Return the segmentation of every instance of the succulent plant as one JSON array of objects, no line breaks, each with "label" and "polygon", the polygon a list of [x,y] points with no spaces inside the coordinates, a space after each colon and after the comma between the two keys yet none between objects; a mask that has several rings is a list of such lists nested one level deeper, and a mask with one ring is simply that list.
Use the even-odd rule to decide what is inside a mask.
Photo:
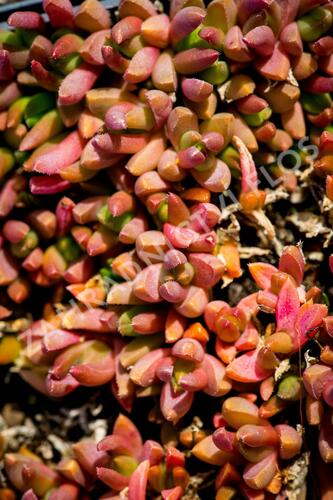
[{"label": "succulent plant", "polygon": [[[328,235],[323,247],[330,247],[333,192],[333,66],[333,3],[316,1],[251,0],[173,1],[165,8],[148,0],[121,0],[114,16],[99,0],[84,0],[75,10],[69,0],[43,0],[44,15],[31,11],[12,13],[8,19],[9,29],[0,31],[0,281],[0,365],[15,363],[15,371],[36,390],[52,398],[63,398],[80,387],[109,386],[110,396],[129,414],[139,398],[147,398],[160,428],[172,430],[173,439],[144,440],[135,422],[121,413],[115,420],[112,432],[97,443],[90,437],[71,444],[71,453],[56,463],[45,463],[26,447],[7,451],[4,460],[9,487],[0,489],[0,498],[14,498],[14,489],[22,493],[22,499],[77,500],[99,495],[101,499],[195,498],[202,478],[190,464],[196,459],[215,468],[216,500],[287,498],[291,472],[307,465],[306,434],[309,426],[317,427],[319,452],[323,462],[333,463],[332,419],[333,397],[333,325],[325,295],[311,269],[315,235]],[[294,237],[280,238],[281,229],[274,215],[277,200],[284,199],[290,212],[303,203],[310,190],[327,225],[304,230],[310,243],[305,255]],[[242,262],[250,252],[251,293],[230,301],[225,287],[238,280],[244,285]],[[210,421],[203,406],[197,416],[196,402],[203,396],[222,408]],[[248,248],[246,231],[256,232],[254,247]],[[302,420],[290,416],[296,407],[306,411]],[[305,494],[295,482],[293,494]],[[332,254],[327,265],[333,269]]]}]

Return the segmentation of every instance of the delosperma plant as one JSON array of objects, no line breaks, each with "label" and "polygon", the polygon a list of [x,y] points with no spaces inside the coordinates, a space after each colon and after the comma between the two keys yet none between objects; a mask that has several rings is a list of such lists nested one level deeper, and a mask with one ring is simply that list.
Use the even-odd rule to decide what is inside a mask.
[{"label": "delosperma plant", "polygon": [[[311,458],[308,435],[319,451],[318,463],[333,463],[333,322],[321,275],[333,270],[333,258],[330,254],[333,192],[333,3],[327,0],[210,0],[172,0],[164,5],[148,0],[122,0],[112,13],[99,0],[85,0],[75,9],[68,0],[43,0],[44,14],[20,11],[9,15],[8,30],[0,30],[0,328],[0,364],[7,365],[38,393],[60,401],[85,387],[97,392],[105,389],[119,413],[102,440],[86,435],[71,444],[58,461],[42,460],[28,444],[14,449],[4,439],[4,485],[0,476],[0,499],[47,500],[130,499],[266,499],[305,498],[307,469]],[[148,424],[141,429],[135,420],[135,406],[144,398]],[[160,443],[148,433],[151,422],[162,428]],[[283,218],[295,225],[304,242],[284,225]],[[232,298],[237,286],[244,290]]]}]

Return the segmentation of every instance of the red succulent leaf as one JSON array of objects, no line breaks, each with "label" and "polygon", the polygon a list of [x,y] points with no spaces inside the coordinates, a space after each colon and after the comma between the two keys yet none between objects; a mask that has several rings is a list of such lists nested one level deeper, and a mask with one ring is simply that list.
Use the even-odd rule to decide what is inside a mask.
[{"label": "red succulent leaf", "polygon": [[165,461],[166,459],[166,465],[167,469],[171,469],[178,466],[180,467],[184,467],[185,465],[185,457],[183,453],[177,449],[171,446],[170,445],[167,449],[166,456]]},{"label": "red succulent leaf", "polygon": [[72,5],[70,0],[43,0],[43,7],[45,11],[49,18],[51,24],[53,28],[73,27],[73,12]]},{"label": "red succulent leaf", "polygon": [[30,178],[29,183],[30,192],[34,195],[50,195],[59,193],[64,191],[70,188],[71,186],[70,182],[64,180],[58,175],[51,175],[47,177],[45,176],[34,176]]}]

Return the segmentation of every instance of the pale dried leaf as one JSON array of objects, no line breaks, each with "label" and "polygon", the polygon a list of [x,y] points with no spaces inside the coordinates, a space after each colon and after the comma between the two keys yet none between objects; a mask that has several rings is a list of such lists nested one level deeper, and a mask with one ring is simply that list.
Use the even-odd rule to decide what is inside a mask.
[{"label": "pale dried leaf", "polygon": [[321,234],[325,237],[324,245],[324,249],[328,246],[331,241],[333,237],[333,230],[325,225],[325,221],[323,217],[314,214],[310,212],[297,212],[289,216],[285,219],[290,222],[296,226],[301,233],[305,233],[306,238],[314,238]]},{"label": "pale dried leaf", "polygon": [[233,101],[232,99],[227,99],[226,97],[226,93],[229,87],[230,87],[231,82],[232,81],[228,80],[217,88],[217,91],[222,101],[229,103]]},{"label": "pale dried leaf", "polygon": [[306,486],[306,478],[310,461],[310,452],[305,452],[290,465],[282,471],[283,482],[286,486],[284,492],[289,500],[300,500],[304,498],[304,493],[306,493],[306,488],[304,492],[304,486]]},{"label": "pale dried leaf", "polygon": [[306,368],[308,368],[312,365],[318,363],[319,359],[316,357],[315,357],[310,354],[310,350],[309,349],[304,353],[304,357],[306,364]]},{"label": "pale dried leaf", "polygon": [[289,358],[284,360],[282,360],[279,365],[276,369],[274,373],[274,380],[276,381],[280,380],[282,376],[290,370],[291,366]]},{"label": "pale dried leaf", "polygon": [[287,81],[292,85],[296,87],[300,87],[299,86],[298,82],[293,73],[292,69],[290,68],[288,72],[287,78],[286,81]]},{"label": "pale dried leaf", "polygon": [[250,259],[251,257],[260,256],[265,256],[270,254],[272,252],[268,249],[264,249],[256,247],[248,247],[240,246],[239,248],[240,258],[243,259]]}]

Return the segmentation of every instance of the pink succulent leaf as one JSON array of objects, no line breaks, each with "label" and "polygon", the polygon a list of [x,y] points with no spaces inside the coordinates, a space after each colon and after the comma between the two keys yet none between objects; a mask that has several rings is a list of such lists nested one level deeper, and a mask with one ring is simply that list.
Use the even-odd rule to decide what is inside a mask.
[{"label": "pink succulent leaf", "polygon": [[236,342],[235,347],[240,351],[244,351],[248,350],[255,349],[258,344],[260,336],[258,331],[254,324],[250,321],[247,325],[244,331]]},{"label": "pink succulent leaf", "polygon": [[280,258],[279,263],[279,270],[288,274],[292,276],[295,280],[297,285],[299,286],[302,284],[304,272],[305,263],[304,256],[300,247],[298,246],[286,246]]},{"label": "pink succulent leaf", "polygon": [[110,457],[106,452],[98,451],[95,441],[92,439],[87,438],[75,443],[72,447],[75,459],[79,462],[79,464],[91,477],[96,478],[96,467],[106,466],[110,461]]},{"label": "pink succulent leaf", "polygon": [[137,428],[129,418],[121,414],[120,414],[115,422],[113,429],[113,433],[115,436],[119,436],[127,440],[128,444],[130,447],[134,456],[138,458],[141,456],[143,443],[142,442],[141,434]]},{"label": "pink succulent leaf", "polygon": [[121,491],[129,485],[129,478],[125,476],[110,468],[102,467],[97,467],[96,471],[97,473],[97,477],[104,483],[111,488],[117,491]]},{"label": "pink succulent leaf", "polygon": [[70,374],[68,374],[60,380],[55,379],[52,375],[49,375],[46,380],[46,389],[49,395],[53,397],[63,397],[65,396],[74,390],[79,387],[80,383]]},{"label": "pink succulent leaf", "polygon": [[294,283],[291,279],[287,279],[281,288],[278,297],[276,308],[276,313],[277,331],[284,331],[293,335],[295,331],[295,323],[298,312],[300,307],[300,303],[297,289]]},{"label": "pink succulent leaf", "polygon": [[45,334],[42,341],[43,346],[43,350],[47,353],[60,350],[70,346],[71,345],[76,344],[80,342],[82,338],[81,336],[71,332],[63,330],[56,329],[46,333]]},{"label": "pink succulent leaf", "polygon": [[295,324],[295,333],[292,337],[293,341],[293,349],[296,350],[304,345],[311,336],[314,329],[322,324],[323,319],[327,316],[328,310],[326,306],[322,304],[314,304],[306,303],[301,306],[296,317]]},{"label": "pink succulent leaf", "polygon": [[69,372],[80,384],[88,387],[92,387],[102,385],[108,382],[113,378],[114,374],[114,362],[112,352],[109,352],[103,359],[95,362],[89,363],[82,365],[78,365],[71,367]]},{"label": "pink succulent leaf", "polygon": [[97,445],[97,449],[100,451],[105,451],[118,454],[127,455],[131,455],[132,452],[130,444],[123,436],[116,435],[112,434],[112,435],[107,436],[103,439]]},{"label": "pink succulent leaf", "polygon": [[101,72],[101,68],[98,66],[93,66],[83,62],[80,67],[75,69],[65,77],[60,86],[58,96],[59,94],[59,104],[66,106],[78,103],[94,85]]},{"label": "pink succulent leaf", "polygon": [[255,383],[265,379],[272,374],[272,370],[268,370],[262,367],[258,362],[258,350],[252,350],[236,358],[227,366],[226,371],[227,376],[231,379],[240,382],[251,383],[251,382]]},{"label": "pink succulent leaf", "polygon": [[58,488],[50,493],[49,500],[77,500],[77,499],[79,495],[79,489],[77,485],[71,484],[63,484]]},{"label": "pink succulent leaf", "polygon": [[142,460],[149,460],[150,466],[157,465],[159,465],[162,461],[164,457],[164,450],[162,446],[157,442],[153,440],[148,440],[144,443],[142,453]]},{"label": "pink succulent leaf", "polygon": [[256,314],[259,310],[257,301],[257,297],[258,293],[257,292],[243,298],[238,304],[237,307],[243,311],[250,320],[251,316]]},{"label": "pink succulent leaf", "polygon": [[77,161],[79,159],[84,147],[86,141],[82,139],[77,131],[73,131],[69,135],[53,148],[47,152],[37,157],[33,164],[33,171],[49,175],[58,174],[61,169],[70,165]]},{"label": "pink succulent leaf", "polygon": [[186,391],[178,392],[176,393],[173,389],[171,382],[167,382],[163,387],[160,400],[161,410],[165,418],[175,424],[179,421],[181,417],[185,415],[189,410],[192,404],[193,400],[193,392]]},{"label": "pink succulent leaf", "polygon": [[129,482],[128,496],[128,500],[146,500],[146,491],[148,479],[148,473],[150,465],[147,459],[140,464],[132,475]]},{"label": "pink succulent leaf", "polygon": [[37,497],[32,489],[29,489],[29,490],[25,492],[21,498],[21,500],[38,500],[38,497]]},{"label": "pink succulent leaf", "polygon": [[179,500],[182,498],[183,492],[181,487],[179,486],[174,487],[176,488],[166,489],[161,491],[161,493],[163,500]]},{"label": "pink succulent leaf", "polygon": [[235,135],[232,140],[238,151],[240,155],[240,166],[242,175],[241,188],[242,193],[250,192],[258,188],[258,179],[256,167],[253,159],[251,154],[248,149],[244,143],[239,137]]}]

